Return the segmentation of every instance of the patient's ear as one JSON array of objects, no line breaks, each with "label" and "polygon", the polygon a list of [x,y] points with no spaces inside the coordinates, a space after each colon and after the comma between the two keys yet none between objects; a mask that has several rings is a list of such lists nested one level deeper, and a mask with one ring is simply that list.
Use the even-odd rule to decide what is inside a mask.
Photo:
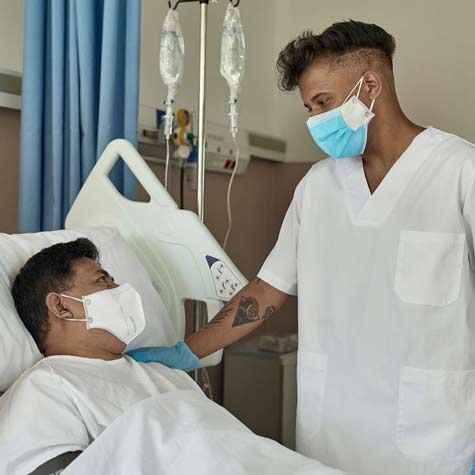
[{"label": "patient's ear", "polygon": [[71,310],[67,306],[65,299],[56,293],[50,292],[46,297],[45,302],[48,309],[50,313],[56,317],[61,318],[74,318]]}]

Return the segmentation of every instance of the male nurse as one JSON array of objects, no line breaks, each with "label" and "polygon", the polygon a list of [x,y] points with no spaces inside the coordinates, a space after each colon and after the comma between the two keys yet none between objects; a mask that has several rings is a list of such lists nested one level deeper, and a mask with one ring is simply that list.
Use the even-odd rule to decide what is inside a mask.
[{"label": "male nurse", "polygon": [[[282,90],[298,89],[309,115],[307,126],[316,144],[329,156],[315,165],[298,185],[275,246],[255,280],[234,297],[208,325],[175,347],[138,350],[136,359],[160,361],[175,367],[187,367],[209,354],[232,343],[254,330],[283,304],[288,295],[298,295],[299,321],[297,451],[355,475],[469,475],[475,451],[475,301],[474,246],[475,206],[475,146],[451,134],[414,124],[404,113],[398,101],[393,72],[394,38],[379,26],[355,21],[336,23],[318,35],[307,32],[288,44],[280,54],[277,63]],[[446,92],[431,100],[447,100]],[[420,79],[430,82],[430,72]]]}]

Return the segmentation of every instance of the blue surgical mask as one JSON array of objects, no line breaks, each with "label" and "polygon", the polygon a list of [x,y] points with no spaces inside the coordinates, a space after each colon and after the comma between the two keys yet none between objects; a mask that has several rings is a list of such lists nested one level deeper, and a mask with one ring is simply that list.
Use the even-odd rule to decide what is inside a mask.
[{"label": "blue surgical mask", "polygon": [[[364,77],[362,77],[355,86],[354,86],[341,106],[335,108],[327,112],[310,117],[307,121],[307,125],[311,135],[316,144],[328,155],[334,158],[342,158],[358,156],[362,154],[366,146],[368,124],[374,116],[373,109],[375,100],[372,101],[369,109],[359,98]],[[352,95],[357,87],[357,93],[354,97]]]}]

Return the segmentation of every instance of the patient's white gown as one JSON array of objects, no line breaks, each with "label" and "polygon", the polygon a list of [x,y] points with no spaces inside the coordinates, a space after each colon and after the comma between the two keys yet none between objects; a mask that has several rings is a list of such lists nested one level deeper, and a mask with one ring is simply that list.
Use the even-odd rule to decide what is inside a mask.
[{"label": "patient's white gown", "polygon": [[83,450],[95,439],[119,416],[136,403],[153,396],[170,391],[189,390],[202,392],[195,382],[184,372],[170,369],[158,363],[140,364],[128,357],[110,361],[69,356],[51,356],[41,360],[33,367],[25,372],[0,399],[0,474],[28,474],[47,461],[65,452]]}]

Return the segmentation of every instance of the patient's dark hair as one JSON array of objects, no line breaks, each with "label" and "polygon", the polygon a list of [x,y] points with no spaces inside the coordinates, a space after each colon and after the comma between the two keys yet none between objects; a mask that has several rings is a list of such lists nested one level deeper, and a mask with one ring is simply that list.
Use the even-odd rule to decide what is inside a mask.
[{"label": "patient's dark hair", "polygon": [[97,248],[91,241],[85,238],[80,238],[74,241],[56,244],[41,251],[30,258],[17,275],[12,286],[12,293],[16,308],[21,319],[39,347],[40,351],[44,353],[44,341],[49,329],[48,312],[45,300],[47,295],[51,292],[63,292],[73,285],[72,280],[74,276],[73,265],[75,261],[85,258],[93,259],[97,261],[99,257]]},{"label": "patient's dark hair", "polygon": [[336,66],[340,65],[345,66],[352,63],[363,62],[372,63],[376,62],[387,65],[392,69],[392,61],[395,50],[395,38],[378,25],[349,20],[333,24],[318,35],[309,30],[304,33],[286,45],[279,55],[276,66],[279,77],[278,85],[281,90],[290,91],[298,86],[301,74],[318,59],[328,59],[333,60]]}]

